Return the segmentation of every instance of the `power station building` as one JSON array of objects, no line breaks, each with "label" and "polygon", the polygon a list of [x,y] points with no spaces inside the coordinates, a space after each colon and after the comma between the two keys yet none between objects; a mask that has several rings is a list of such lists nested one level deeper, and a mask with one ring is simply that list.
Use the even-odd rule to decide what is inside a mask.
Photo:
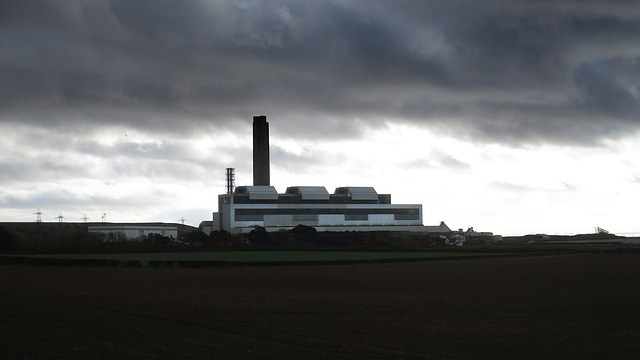
[{"label": "power station building", "polygon": [[255,116],[253,127],[253,171],[254,185],[233,187],[234,177],[233,169],[227,169],[227,193],[218,196],[218,212],[213,214],[213,227],[235,233],[249,232],[257,227],[263,227],[269,231],[276,231],[302,225],[311,226],[320,231],[388,231],[411,232],[451,232],[444,222],[437,226],[423,226],[422,204],[397,205],[391,203],[391,194],[378,194],[373,187],[339,187],[331,194],[323,186],[289,186],[284,193],[278,193],[274,186],[270,186],[269,159],[269,142],[268,123],[265,116]]}]

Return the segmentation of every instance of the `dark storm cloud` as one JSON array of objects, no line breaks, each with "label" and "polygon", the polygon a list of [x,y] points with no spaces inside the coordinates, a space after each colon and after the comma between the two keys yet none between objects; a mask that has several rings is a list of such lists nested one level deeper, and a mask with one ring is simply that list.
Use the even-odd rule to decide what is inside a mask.
[{"label": "dark storm cloud", "polygon": [[[175,140],[159,141],[135,140],[136,136],[122,133],[110,144],[61,132],[41,130],[13,138],[5,133],[3,154],[0,158],[0,184],[18,186],[32,183],[51,182],[67,179],[152,178],[158,182],[191,179],[208,179],[210,170],[226,166],[222,158],[202,149],[195,149],[189,140]],[[231,151],[230,155],[234,157],[240,156]]]},{"label": "dark storm cloud", "polygon": [[[43,204],[47,204],[49,208],[41,208],[46,214],[47,221],[53,221],[56,215],[54,211],[61,209],[87,209],[96,207],[98,205],[104,208],[123,210],[123,209],[148,206],[149,204],[160,203],[165,199],[170,197],[174,194],[168,191],[151,191],[144,193],[138,193],[136,197],[130,198],[122,194],[115,191],[109,194],[93,195],[79,194],[73,191],[59,188],[52,189],[46,189],[31,193],[27,196],[17,196],[6,194],[0,191],[0,201],[6,208],[32,208],[37,209]],[[70,218],[65,220],[74,221],[78,219]]]},{"label": "dark storm cloud", "polygon": [[633,1],[395,1],[327,1],[323,2],[277,1],[102,1],[63,0],[57,1],[2,1],[0,9],[0,120],[66,128],[67,124],[121,124],[149,131],[192,133],[206,126],[236,128],[255,114],[266,114],[294,136],[328,137],[356,136],[363,126],[377,126],[386,121],[408,121],[439,126],[457,134],[481,140],[515,143],[529,142],[588,143],[636,132],[640,125],[638,43],[640,39],[640,13]]},{"label": "dark storm cloud", "polygon": [[78,164],[63,164],[52,160],[43,160],[40,162],[9,161],[5,162],[0,162],[0,182],[5,185],[22,185],[33,182],[44,181],[54,181],[60,178],[73,177],[83,177],[89,174],[86,168]]},{"label": "dark storm cloud", "polygon": [[301,152],[295,153],[276,145],[270,145],[270,160],[274,167],[287,169],[290,173],[305,173],[309,172],[309,169],[320,166],[335,160],[336,159],[328,159],[323,153],[303,148]]}]

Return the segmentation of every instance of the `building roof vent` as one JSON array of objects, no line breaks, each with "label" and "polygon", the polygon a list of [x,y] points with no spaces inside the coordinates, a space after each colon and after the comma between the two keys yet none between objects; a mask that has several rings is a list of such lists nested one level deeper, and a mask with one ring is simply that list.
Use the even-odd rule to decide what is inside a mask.
[{"label": "building roof vent", "polygon": [[346,196],[354,200],[371,200],[378,201],[378,195],[373,187],[340,187],[335,190],[334,194],[337,195]]},{"label": "building roof vent", "polygon": [[234,194],[248,194],[250,200],[278,200],[278,194],[274,186],[237,186]]},{"label": "building roof vent", "polygon": [[293,194],[301,196],[302,200],[329,200],[330,196],[328,192],[325,187],[321,186],[296,186],[292,187],[288,187],[285,194]]}]

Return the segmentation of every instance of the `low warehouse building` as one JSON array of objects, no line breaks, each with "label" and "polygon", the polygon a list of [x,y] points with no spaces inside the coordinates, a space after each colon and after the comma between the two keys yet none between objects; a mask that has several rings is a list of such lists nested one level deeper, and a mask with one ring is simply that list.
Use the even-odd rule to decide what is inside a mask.
[{"label": "low warehouse building", "polygon": [[155,234],[175,239],[177,239],[178,235],[176,226],[153,225],[92,225],[88,227],[88,231],[91,232],[103,233],[107,236],[111,235],[114,240],[141,240],[144,236],[148,236],[151,234]]}]

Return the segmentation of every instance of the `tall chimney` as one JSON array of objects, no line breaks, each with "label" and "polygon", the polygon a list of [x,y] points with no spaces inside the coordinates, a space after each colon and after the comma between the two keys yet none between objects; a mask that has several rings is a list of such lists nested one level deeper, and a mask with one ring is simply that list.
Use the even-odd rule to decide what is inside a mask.
[{"label": "tall chimney", "polygon": [[269,125],[265,116],[253,116],[253,180],[254,186],[264,185],[269,186],[270,184],[270,169],[269,146]]}]

